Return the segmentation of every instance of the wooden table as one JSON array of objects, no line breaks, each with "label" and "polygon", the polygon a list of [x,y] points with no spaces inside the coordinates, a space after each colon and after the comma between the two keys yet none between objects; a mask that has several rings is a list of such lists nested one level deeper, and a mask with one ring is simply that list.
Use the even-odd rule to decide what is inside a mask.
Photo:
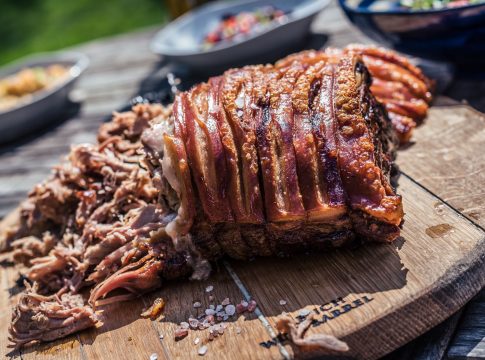
[{"label": "wooden table", "polygon": [[[148,43],[158,28],[150,28],[144,30],[84,44],[72,49],[89,55],[91,65],[76,87],[77,95],[84,98],[82,106],[77,113],[66,115],[67,119],[59,122],[41,133],[30,136],[26,139],[0,148],[0,216],[4,216],[16,206],[36,183],[46,178],[52,166],[58,163],[61,157],[68,153],[71,144],[94,141],[97,128],[100,124],[113,110],[125,106],[133,96],[157,89],[164,76],[171,70],[171,66],[159,62],[160,59],[148,50]],[[464,308],[449,319],[424,335],[386,357],[390,359],[440,359],[444,357],[455,359],[485,358],[485,290]],[[350,26],[334,3],[316,19],[314,31],[317,35],[312,40],[311,46],[340,46],[352,42],[370,42],[364,36]],[[485,81],[460,78],[455,78],[445,95],[458,101],[465,100],[481,111],[485,111]],[[16,352],[13,357],[32,358],[32,353],[23,356]],[[54,353],[46,352],[46,358],[57,358]],[[475,213],[482,212],[485,202],[481,206]],[[81,352],[81,359],[87,356]]]}]

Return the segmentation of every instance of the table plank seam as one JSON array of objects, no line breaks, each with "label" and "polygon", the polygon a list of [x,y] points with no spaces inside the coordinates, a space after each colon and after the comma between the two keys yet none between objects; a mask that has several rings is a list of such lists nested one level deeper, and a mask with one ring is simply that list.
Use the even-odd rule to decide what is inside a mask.
[{"label": "table plank seam", "polygon": [[[160,343],[163,350],[163,354],[165,359],[172,359],[172,357],[170,355],[169,351],[166,347],[165,343],[164,342],[160,337],[160,333],[159,332],[154,325],[153,321],[150,321],[150,326],[155,332],[159,342]],[[142,300],[145,307],[148,308],[152,305],[150,304],[148,304],[144,297],[141,297]]]},{"label": "table plank seam", "polygon": [[[258,306],[257,306],[255,310],[255,314],[257,315],[263,326],[268,333],[271,338],[275,340],[281,355],[286,360],[292,359],[290,355],[286,349],[277,337],[277,334],[267,319]],[[230,276],[247,301],[249,302],[252,298],[247,288],[237,274],[228,261],[224,260],[223,263],[224,266]]]}]

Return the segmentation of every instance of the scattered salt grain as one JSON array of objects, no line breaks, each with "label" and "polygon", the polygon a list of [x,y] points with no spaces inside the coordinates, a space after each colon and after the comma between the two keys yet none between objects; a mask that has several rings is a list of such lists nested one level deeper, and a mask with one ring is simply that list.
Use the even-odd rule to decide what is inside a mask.
[{"label": "scattered salt grain", "polygon": [[215,314],[215,310],[211,309],[206,309],[205,312],[205,314],[209,316],[209,315],[213,315]]},{"label": "scattered salt grain", "polygon": [[257,110],[259,109],[257,105],[253,103],[251,103],[250,107],[252,108],[250,109]]},{"label": "scattered salt grain", "polygon": [[198,337],[194,339],[194,345],[198,345],[200,341],[200,338]]},{"label": "scattered salt grain", "polygon": [[187,336],[188,334],[188,329],[178,328],[175,331],[175,338],[177,339],[181,339]]},{"label": "scattered salt grain", "polygon": [[246,311],[247,310],[247,306],[245,306],[241,303],[236,305],[236,310],[238,314],[240,314]]},{"label": "scattered salt grain", "polygon": [[301,317],[305,317],[309,315],[311,311],[307,309],[304,309],[300,310],[298,315]]},{"label": "scattered salt grain", "polygon": [[244,300],[242,300],[241,303],[242,306],[247,307],[248,307],[248,302]]},{"label": "scattered salt grain", "polygon": [[214,288],[212,285],[210,285],[206,287],[205,291],[208,293],[212,292]]},{"label": "scattered salt grain", "polygon": [[198,328],[199,325],[199,321],[197,319],[193,318],[189,318],[189,322],[190,328],[194,329]]},{"label": "scattered salt grain", "polygon": [[194,302],[193,307],[196,308],[200,308],[202,306],[200,302]]},{"label": "scattered salt grain", "polygon": [[236,307],[234,305],[230,304],[225,307],[225,313],[230,316],[234,315],[236,311]]},{"label": "scattered salt grain", "polygon": [[215,309],[216,312],[220,312],[223,308],[223,306],[221,305],[217,305]]},{"label": "scattered salt grain", "polygon": [[241,117],[242,117],[244,113],[243,112],[242,110],[238,110],[237,113],[238,116]]},{"label": "scattered salt grain", "polygon": [[214,305],[211,304],[209,307],[211,310],[215,310],[216,309]]},{"label": "scattered salt grain", "polygon": [[230,300],[229,298],[225,298],[222,302],[221,304],[222,306],[226,306],[230,304]]},{"label": "scattered salt grain", "polygon": [[287,304],[287,301],[283,300],[280,300],[279,303],[282,307],[283,306]]},{"label": "scattered salt grain", "polygon": [[163,334],[160,334],[159,337],[160,340],[163,340],[164,336]]},{"label": "scattered salt grain", "polygon": [[240,334],[242,330],[240,327],[236,327],[235,331],[236,331],[237,334]]},{"label": "scattered salt grain", "polygon": [[204,345],[198,349],[198,355],[203,356],[206,354],[208,349],[206,345]]},{"label": "scattered salt grain", "polygon": [[214,315],[208,315],[203,322],[209,324],[213,323],[214,321]]},{"label": "scattered salt grain", "polygon": [[180,325],[181,328],[184,329],[189,329],[190,326],[188,322],[181,322]]},{"label": "scattered salt grain", "polygon": [[247,312],[252,312],[256,310],[257,304],[255,300],[250,300],[248,304],[247,310],[249,311]]},{"label": "scattered salt grain", "polygon": [[156,353],[152,353],[150,356],[150,360],[156,360],[158,359],[158,355]]}]

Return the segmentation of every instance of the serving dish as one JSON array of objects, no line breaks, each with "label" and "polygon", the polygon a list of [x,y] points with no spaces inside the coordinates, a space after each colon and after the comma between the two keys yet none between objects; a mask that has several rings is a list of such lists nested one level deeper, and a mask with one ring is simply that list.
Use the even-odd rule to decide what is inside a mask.
[{"label": "serving dish", "polygon": [[[151,50],[169,60],[184,64],[194,69],[211,69],[244,64],[265,62],[282,56],[288,50],[303,40],[308,33],[314,17],[329,4],[330,0],[306,0],[302,1],[294,0],[241,0],[239,1],[223,1],[211,3],[200,7],[182,16],[165,27],[156,34],[150,45]],[[255,10],[264,6],[271,6],[283,10],[287,15],[287,22],[274,24],[259,32],[250,34],[239,41],[223,42],[211,48],[204,49],[202,45],[204,38],[217,24],[223,15]]]},{"label": "serving dish", "polygon": [[372,39],[403,52],[427,58],[450,62],[460,65],[472,64],[476,65],[485,64],[485,3],[449,8],[425,10],[411,10],[400,7],[395,2],[389,1],[389,6],[385,8],[381,7],[382,2],[374,0],[339,0],[339,4],[351,22]]},{"label": "serving dish", "polygon": [[25,68],[40,67],[46,67],[53,64],[57,64],[68,67],[68,73],[62,81],[49,88],[42,90],[33,93],[27,102],[22,102],[13,107],[0,112],[0,142],[4,143],[15,139],[25,134],[41,128],[57,118],[57,116],[63,109],[68,102],[68,96],[78,78],[82,74],[89,64],[88,58],[83,54],[75,52],[55,52],[53,53],[43,53],[21,59],[5,67],[0,70],[0,78],[4,78],[16,73]]}]

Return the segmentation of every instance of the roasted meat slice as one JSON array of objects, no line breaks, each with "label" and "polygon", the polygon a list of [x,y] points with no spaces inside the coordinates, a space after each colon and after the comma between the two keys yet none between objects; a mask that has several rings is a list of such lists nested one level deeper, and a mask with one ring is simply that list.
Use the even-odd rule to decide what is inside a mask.
[{"label": "roasted meat slice", "polygon": [[[224,255],[242,259],[272,255],[287,256],[296,252],[323,251],[352,242],[376,241],[387,242],[398,237],[403,215],[401,200],[389,183],[396,142],[393,127],[407,133],[407,119],[423,116],[429,101],[429,83],[418,70],[399,57],[379,49],[355,47],[343,50],[308,51],[286,57],[274,65],[256,65],[228,71],[177,95],[172,106],[138,104],[129,112],[114,115],[112,122],[103,125],[98,135],[99,144],[77,146],[49,180],[36,187],[22,207],[17,225],[7,232],[2,247],[13,248],[15,259],[29,266],[26,277],[36,285],[25,292],[15,310],[10,332],[12,341],[16,347],[32,342],[52,340],[100,322],[93,309],[111,302],[125,300],[161,286],[163,280],[191,276],[197,280],[210,274],[210,262]],[[90,290],[89,300],[86,305],[79,293]],[[373,86],[384,107],[379,103],[371,92]],[[401,94],[387,95],[392,88]],[[376,80],[371,86],[371,76],[375,73]]]},{"label": "roasted meat slice", "polygon": [[354,45],[348,45],[343,52],[353,52],[361,55],[363,61],[371,74],[373,78],[371,90],[374,95],[385,107],[388,112],[399,140],[401,144],[408,142],[412,135],[413,129],[422,122],[426,115],[428,107],[432,100],[432,93],[433,83],[415,66],[406,58],[384,48],[372,46]]}]

